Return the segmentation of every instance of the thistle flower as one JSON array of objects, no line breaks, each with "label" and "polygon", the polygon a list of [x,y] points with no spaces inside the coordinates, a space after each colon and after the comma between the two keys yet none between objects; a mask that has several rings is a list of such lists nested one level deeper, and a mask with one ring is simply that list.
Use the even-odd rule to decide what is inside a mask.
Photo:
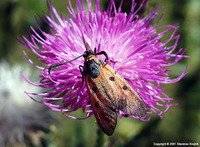
[{"label": "thistle flower", "polygon": [[[22,66],[18,65],[13,66],[12,68],[8,65],[6,61],[2,61],[4,62],[0,62],[0,116],[0,147],[9,146],[14,146],[18,145],[21,146],[25,146],[29,143],[37,145],[40,145],[42,137],[44,139],[47,131],[50,131],[50,121],[55,120],[55,117],[51,114],[52,112],[48,110],[46,106],[36,103],[30,99],[24,94],[24,90],[32,90],[36,92],[40,92],[41,88],[32,86],[25,81],[20,75],[20,71],[22,71]],[[24,66],[23,74],[30,75],[32,80],[36,80],[36,76],[31,75],[32,71],[27,67],[29,66]]]},{"label": "thistle flower", "polygon": [[[21,43],[28,48],[40,58],[37,59],[45,63],[45,67],[41,67],[32,62],[24,50],[24,53],[28,60],[41,71],[41,80],[39,85],[32,82],[27,78],[23,76],[29,83],[35,86],[42,87],[48,90],[44,93],[32,93],[26,92],[26,94],[39,103],[43,103],[48,106],[53,110],[62,112],[66,116],[76,119],[85,119],[93,115],[93,111],[89,101],[89,97],[85,84],[81,88],[82,82],[82,76],[78,65],[83,65],[84,61],[82,57],[65,65],[58,66],[58,69],[52,69],[49,75],[48,68],[53,64],[63,63],[71,60],[83,54],[85,50],[84,39],[92,49],[96,48],[97,52],[104,51],[108,54],[110,60],[115,61],[107,63],[112,67],[134,88],[151,110],[148,115],[141,118],[134,116],[131,117],[145,121],[150,120],[151,114],[155,113],[162,118],[163,111],[158,108],[165,107],[164,113],[172,106],[178,105],[176,104],[171,104],[172,98],[168,97],[164,92],[164,88],[160,88],[160,84],[168,84],[177,82],[187,74],[185,70],[177,79],[169,79],[170,70],[165,68],[176,63],[187,56],[183,55],[186,49],[179,49],[176,53],[175,50],[180,36],[175,34],[179,25],[169,25],[158,27],[157,26],[163,15],[162,14],[157,23],[153,25],[152,22],[162,9],[157,6],[150,11],[146,16],[137,14],[144,4],[143,0],[139,7],[135,10],[136,3],[132,0],[132,5],[130,14],[121,12],[123,0],[118,8],[116,8],[114,0],[111,0],[109,5],[106,11],[102,11],[100,8],[99,0],[95,0],[95,6],[93,10],[91,0],[87,0],[87,12],[82,1],[77,0],[76,11],[72,8],[70,0],[68,0],[69,4],[68,10],[71,16],[64,18],[58,15],[57,11],[48,0],[48,5],[50,16],[44,14],[46,18],[42,18],[51,28],[50,33],[43,32],[38,23],[39,34],[31,27],[32,32],[30,36],[31,42],[23,36]],[[79,118],[69,114],[81,108],[87,116]],[[172,32],[169,38],[163,41],[162,37],[171,32]],[[117,109],[121,118],[125,113]],[[34,95],[41,97],[42,100],[34,99]],[[102,56],[97,57],[104,61]],[[174,44],[169,46],[172,41]],[[148,3],[146,5],[148,9]]]}]

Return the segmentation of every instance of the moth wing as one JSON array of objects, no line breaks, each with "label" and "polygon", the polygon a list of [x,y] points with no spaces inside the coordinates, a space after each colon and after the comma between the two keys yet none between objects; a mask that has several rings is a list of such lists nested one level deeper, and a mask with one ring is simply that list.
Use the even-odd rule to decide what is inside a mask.
[{"label": "moth wing", "polygon": [[106,75],[108,83],[111,87],[109,92],[113,95],[113,98],[115,102],[118,109],[122,111],[126,114],[136,116],[142,117],[142,116],[146,115],[146,114],[149,110],[144,101],[126,80],[117,73],[116,72],[112,67],[107,64],[102,67],[105,75]]},{"label": "moth wing", "polygon": [[108,136],[112,135],[116,127],[117,121],[117,116],[115,104],[112,99],[110,99],[105,90],[103,87],[105,86],[103,82],[104,81],[100,81],[101,79],[100,77],[94,78],[90,78],[89,76],[85,76],[85,80],[87,88],[90,98],[90,100],[93,110],[95,116],[98,124],[105,134],[110,135]]}]

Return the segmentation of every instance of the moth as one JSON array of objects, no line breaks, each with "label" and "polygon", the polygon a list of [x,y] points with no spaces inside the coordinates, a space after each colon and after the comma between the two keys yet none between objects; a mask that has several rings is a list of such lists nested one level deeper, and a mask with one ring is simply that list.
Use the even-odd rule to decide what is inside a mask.
[{"label": "moth", "polygon": [[[88,44],[84,40],[86,50],[82,55],[72,60],[62,63],[54,64],[49,67],[49,75],[51,69],[58,66],[66,64],[75,60],[81,57],[84,57],[84,66],[79,64],[79,68],[82,75],[82,86],[84,82],[85,82],[89,96],[91,105],[96,119],[98,124],[105,134],[109,136],[112,135],[116,127],[117,121],[117,113],[119,110],[123,111],[126,115],[130,115],[137,116],[141,117],[145,115],[149,110],[142,98],[138,94],[129,83],[114,70],[111,66],[107,64],[108,58],[107,52],[103,51],[96,53],[96,48],[93,53]],[[105,61],[99,60],[96,55],[103,55],[106,57]]]}]

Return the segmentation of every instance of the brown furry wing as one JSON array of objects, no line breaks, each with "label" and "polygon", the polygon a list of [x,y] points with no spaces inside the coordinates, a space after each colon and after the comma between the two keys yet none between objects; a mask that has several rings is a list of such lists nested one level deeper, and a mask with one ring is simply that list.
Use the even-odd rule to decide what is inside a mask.
[{"label": "brown furry wing", "polygon": [[118,109],[124,112],[125,114],[130,115],[137,116],[141,117],[145,115],[149,110],[145,103],[142,99],[138,94],[126,80],[117,73],[116,73],[114,69],[107,64],[105,62],[104,65],[99,65],[100,74],[99,76],[95,78],[91,78],[89,75],[85,75],[84,77],[88,92],[90,97],[90,101],[93,109],[94,114],[99,125],[104,132],[104,133],[108,135],[112,135],[116,126],[117,122],[117,109]]},{"label": "brown furry wing", "polygon": [[104,80],[101,80],[105,78],[103,77],[102,76],[102,72],[101,70],[99,77],[95,78],[92,78],[86,75],[85,77],[85,81],[90,98],[90,100],[93,110],[95,116],[98,124],[105,134],[110,135],[108,136],[112,135],[116,127],[117,121],[116,105],[113,100],[111,96],[107,91],[107,82],[106,84]]},{"label": "brown furry wing", "polygon": [[137,116],[141,117],[145,115],[149,110],[145,103],[142,99],[138,94],[126,80],[117,73],[115,71],[112,67],[105,63],[105,65],[101,66],[103,72],[101,78],[104,78],[104,80],[102,79],[106,84],[107,85],[108,93],[111,95],[115,102],[118,109],[122,111],[126,114],[130,115]]}]

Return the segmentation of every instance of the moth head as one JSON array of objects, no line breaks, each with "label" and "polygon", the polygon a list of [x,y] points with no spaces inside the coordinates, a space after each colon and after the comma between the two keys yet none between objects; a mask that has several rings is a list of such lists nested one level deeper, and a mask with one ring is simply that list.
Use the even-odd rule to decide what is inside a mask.
[{"label": "moth head", "polygon": [[86,58],[90,56],[90,55],[94,55],[94,52],[91,50],[87,50],[83,53],[83,57]]}]

